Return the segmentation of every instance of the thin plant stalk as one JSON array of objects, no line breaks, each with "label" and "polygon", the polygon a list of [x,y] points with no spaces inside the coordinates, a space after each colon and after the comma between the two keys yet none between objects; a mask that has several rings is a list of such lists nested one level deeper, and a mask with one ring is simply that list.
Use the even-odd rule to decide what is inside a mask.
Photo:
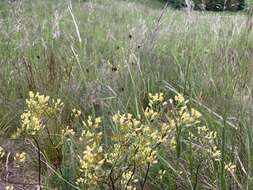
[{"label": "thin plant stalk", "polygon": [[41,151],[39,143],[36,138],[33,138],[35,143],[37,147],[38,157],[38,180],[39,190],[42,190],[41,185]]}]

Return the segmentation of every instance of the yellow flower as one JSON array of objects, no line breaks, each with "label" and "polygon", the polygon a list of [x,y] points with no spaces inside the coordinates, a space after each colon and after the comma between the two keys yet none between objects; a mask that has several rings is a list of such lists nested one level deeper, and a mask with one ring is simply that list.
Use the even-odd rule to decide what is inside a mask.
[{"label": "yellow flower", "polygon": [[160,103],[164,101],[164,94],[162,93],[155,93],[154,95],[150,93],[149,94],[150,102],[153,103],[157,103],[155,102]]},{"label": "yellow flower", "polygon": [[195,119],[199,119],[202,115],[200,112],[192,108],[191,111],[192,117]]},{"label": "yellow flower", "polygon": [[121,184],[124,186],[126,186],[126,189],[129,190],[136,190],[136,187],[134,187],[130,184],[128,184],[130,179],[135,183],[139,182],[138,181],[137,177],[136,179],[133,172],[131,171],[127,171],[123,173],[121,179]]},{"label": "yellow flower", "polygon": [[166,170],[159,170],[158,175],[159,175],[159,179],[162,180],[162,179],[166,173]]},{"label": "yellow flower", "polygon": [[200,126],[196,129],[198,129],[198,134],[201,134],[203,131],[203,133],[207,133],[208,132],[208,128],[205,126]]},{"label": "yellow flower", "polygon": [[174,99],[175,99],[175,101],[179,103],[183,103],[185,100],[185,99],[181,94],[177,94],[179,95],[176,95]]},{"label": "yellow flower", "polygon": [[85,182],[85,179],[81,177],[77,179],[76,182],[77,185],[81,184]]},{"label": "yellow flower", "polygon": [[225,165],[224,169],[232,173],[234,173],[236,168],[236,165],[235,165],[230,162],[230,163]]},{"label": "yellow flower", "polygon": [[57,114],[62,110],[64,104],[62,103],[60,99],[54,100],[53,98],[52,101],[51,101],[49,96],[41,95],[37,92],[36,95],[34,92],[30,91],[29,93],[29,97],[30,98],[26,99],[26,103],[27,109],[22,113],[21,118],[21,128],[18,129],[16,135],[13,135],[13,137],[17,137],[23,133],[30,135],[36,135],[39,131],[45,127],[42,121],[47,120],[44,118],[48,118]]},{"label": "yellow flower", "polygon": [[221,153],[220,149],[219,151],[217,147],[218,146],[214,146],[213,148],[208,150],[211,155],[212,158],[216,161],[220,161]]},{"label": "yellow flower", "polygon": [[190,124],[194,122],[194,118],[187,112],[184,112],[181,117],[182,122],[185,124]]},{"label": "yellow flower", "polygon": [[72,108],[72,113],[74,114],[74,118],[75,116],[76,118],[80,116],[81,115],[81,111],[74,108],[73,110]]},{"label": "yellow flower", "polygon": [[62,135],[65,136],[74,136],[75,134],[75,132],[72,128],[71,130],[69,126],[67,126],[65,130],[64,128],[62,131]]},{"label": "yellow flower", "polygon": [[159,113],[150,108],[147,107],[144,112],[145,117],[150,120],[152,120],[156,119],[159,115]]},{"label": "yellow flower", "polygon": [[24,152],[20,152],[22,153],[16,153],[14,159],[16,162],[23,163],[25,162],[27,158],[27,154]]},{"label": "yellow flower", "polygon": [[96,119],[95,117],[95,122],[96,124],[100,124],[102,122],[101,117],[97,117]]},{"label": "yellow flower", "polygon": [[83,150],[83,155],[81,159],[80,157],[80,169],[82,176],[77,179],[76,183],[81,185],[82,184],[86,184],[92,187],[96,185],[97,185],[97,183],[96,178],[102,174],[100,173],[104,170],[102,168],[104,164],[106,156],[106,154],[103,154],[103,147],[100,145],[94,142],[94,143],[87,145],[84,151]]}]

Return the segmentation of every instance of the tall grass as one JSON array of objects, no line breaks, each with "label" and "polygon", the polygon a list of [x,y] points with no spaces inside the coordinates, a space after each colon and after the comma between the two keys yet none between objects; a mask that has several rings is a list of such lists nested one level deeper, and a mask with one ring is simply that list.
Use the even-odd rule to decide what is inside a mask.
[{"label": "tall grass", "polygon": [[[152,170],[149,179],[150,187],[156,189],[175,189],[179,188],[188,189],[252,189],[252,109],[252,79],[253,47],[252,18],[245,13],[215,13],[178,11],[170,9],[163,10],[163,15],[159,21],[162,10],[163,3],[144,2],[107,0],[77,1],[24,0],[10,3],[0,1],[0,131],[2,144],[15,131],[20,124],[19,118],[25,107],[24,103],[29,91],[37,91],[54,97],[61,98],[65,105],[63,113],[62,123],[68,125],[70,117],[69,113],[73,107],[80,109],[85,119],[88,115],[101,116],[105,121],[104,131],[114,127],[108,117],[119,111],[126,113],[131,113],[137,118],[141,118],[148,103],[148,94],[162,91],[166,93],[166,97],[170,98],[176,93],[180,93],[189,99],[190,103],[201,111],[209,128],[217,132],[218,140],[217,145],[221,151],[221,160],[220,165],[212,165],[204,160],[202,164],[193,162],[191,150],[186,160],[185,155],[181,158],[181,149],[178,144],[176,162],[170,160],[174,157],[162,153],[159,157],[161,168],[167,169],[171,172],[164,180],[162,184],[152,180]],[[48,189],[53,182],[60,184],[60,189],[70,189],[68,182],[75,180],[77,167],[76,163],[78,159],[71,156],[78,144],[74,140],[65,144],[62,150],[63,168],[62,174],[56,171],[55,181],[45,175],[45,182],[48,178]],[[176,170],[188,161],[190,165],[189,179],[183,180]],[[233,176],[228,177],[224,170],[226,161],[235,163],[238,168]],[[207,170],[206,176],[197,176],[211,166],[213,171]],[[110,142],[110,135],[104,135],[105,144]],[[80,131],[80,125],[75,130]],[[178,138],[182,138],[179,131]]]}]

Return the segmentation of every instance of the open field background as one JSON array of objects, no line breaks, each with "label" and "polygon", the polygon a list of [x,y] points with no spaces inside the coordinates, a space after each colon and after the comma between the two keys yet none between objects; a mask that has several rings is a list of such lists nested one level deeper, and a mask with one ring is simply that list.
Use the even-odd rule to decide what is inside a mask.
[{"label": "open field background", "polygon": [[[253,48],[252,17],[248,12],[230,13],[221,13],[195,11],[191,12],[174,10],[170,8],[163,9],[164,3],[157,1],[128,1],[106,0],[77,1],[25,0],[11,3],[0,1],[0,144],[7,151],[2,161],[0,189],[9,183],[19,189],[33,189],[35,185],[13,184],[6,181],[6,154],[11,151],[10,160],[18,151],[26,151],[29,155],[28,163],[21,169],[17,170],[14,166],[9,168],[10,178],[19,183],[37,183],[38,167],[36,148],[32,138],[20,137],[14,140],[9,139],[21,124],[20,116],[25,110],[29,91],[38,92],[54,98],[59,98],[65,103],[56,127],[60,129],[51,133],[58,134],[69,125],[77,134],[81,134],[82,120],[86,120],[89,115],[103,118],[103,144],[107,145],[111,144],[111,134],[115,129],[111,118],[116,112],[130,113],[136,118],[141,119],[145,114],[145,108],[148,104],[149,93],[163,92],[167,101],[179,93],[189,100],[189,106],[198,110],[203,116],[201,123],[217,133],[215,144],[220,151],[222,157],[219,161],[209,158],[198,158],[198,154],[188,154],[190,149],[182,148],[180,154],[173,154],[173,150],[165,146],[158,151],[158,164],[151,170],[145,187],[137,189],[253,189],[253,160],[252,127]],[[60,153],[47,141],[45,135],[38,135],[38,140],[44,149],[42,182],[45,189],[100,189],[95,187],[77,186],[75,182],[79,174],[79,157],[84,148],[77,138],[70,138],[60,146]],[[82,112],[79,120],[71,123],[71,111],[74,107]],[[155,178],[157,170],[166,170],[165,177],[160,181]],[[144,178],[147,165],[143,166],[138,173],[139,181]],[[226,172],[225,166],[228,162],[236,166],[236,170]],[[182,144],[187,144],[189,139],[183,136]],[[110,185],[101,189],[112,189]],[[117,189],[125,189],[122,185]],[[19,170],[23,172],[20,178]]]}]

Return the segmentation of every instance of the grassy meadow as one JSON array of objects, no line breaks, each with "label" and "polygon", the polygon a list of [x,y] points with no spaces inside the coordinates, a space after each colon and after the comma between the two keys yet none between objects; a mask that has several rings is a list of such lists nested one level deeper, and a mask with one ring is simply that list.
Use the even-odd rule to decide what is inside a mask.
[{"label": "grassy meadow", "polygon": [[253,190],[253,185],[253,106],[252,90],[253,86],[253,16],[248,12],[214,12],[175,10],[157,0],[32,0],[9,1],[3,0],[0,3],[0,189],[11,190],[31,189],[64,190],[108,189],[115,190],[181,190],[205,190]]}]

